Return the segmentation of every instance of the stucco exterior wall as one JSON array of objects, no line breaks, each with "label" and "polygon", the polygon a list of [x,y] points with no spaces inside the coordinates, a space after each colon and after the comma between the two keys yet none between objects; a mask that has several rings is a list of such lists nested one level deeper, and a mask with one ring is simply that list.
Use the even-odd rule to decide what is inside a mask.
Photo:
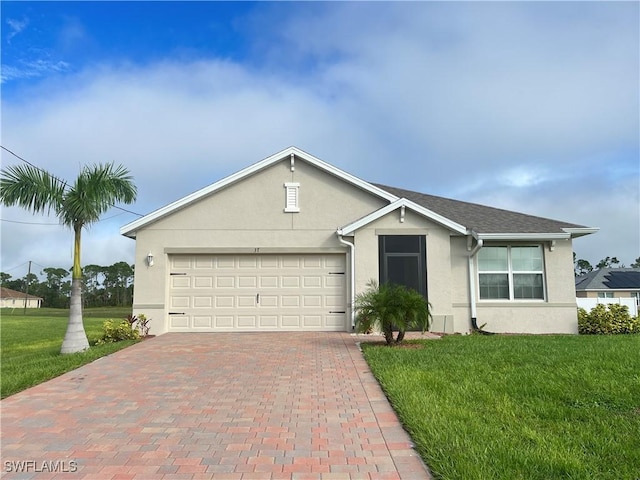
[{"label": "stucco exterior wall", "polygon": [[451,267],[451,236],[449,230],[421,216],[410,211],[406,212],[404,222],[400,222],[400,211],[396,210],[386,215],[357,231],[354,237],[356,249],[355,257],[356,293],[360,293],[366,290],[368,281],[373,280],[379,281],[379,235],[424,235],[426,239],[427,290],[429,303],[431,303],[434,327],[447,321],[452,325],[454,320],[454,313],[452,305],[452,298],[455,288],[453,284],[453,273]]},{"label": "stucco exterior wall", "polygon": [[[355,244],[354,271],[351,271],[348,247],[339,241],[336,230],[366,216],[389,203],[382,199],[310,164],[298,160],[293,172],[286,158],[145,226],[136,232],[134,312],[151,318],[151,334],[166,332],[167,312],[165,306],[168,296],[168,259],[171,254],[272,253],[342,253],[347,256],[347,275],[355,277],[355,294],[365,291],[370,280],[379,280],[378,240],[380,235],[424,235],[426,239],[427,290],[433,316],[432,331],[451,333],[469,333],[471,324],[467,239],[407,208],[403,222],[398,209],[359,229],[349,239]],[[546,299],[538,301],[477,301],[477,322],[490,331],[516,333],[578,333],[571,240],[556,242],[552,249],[550,242],[527,242],[527,244],[542,244],[544,248]],[[299,182],[299,213],[285,213],[285,186],[287,182]],[[477,259],[473,259],[475,295],[478,300]],[[147,265],[146,258],[150,252],[155,257],[153,266]],[[347,298],[352,298],[349,280]],[[501,242],[515,246],[518,242]]]},{"label": "stucco exterior wall", "polygon": [[[337,240],[336,229],[370,213],[385,205],[387,202],[303,162],[297,162],[292,173],[288,158],[223,189],[145,227],[137,232],[135,266],[134,313],[143,313],[152,319],[150,333],[155,334],[165,331],[166,315],[165,304],[168,294],[167,258],[171,253],[200,253],[347,252],[348,248]],[[285,213],[285,182],[299,182],[299,213]],[[148,266],[145,259],[150,251],[154,257],[154,266]]]},{"label": "stucco exterior wall", "polygon": [[[577,333],[577,307],[574,289],[572,244],[571,240],[557,241],[551,252],[549,242],[543,242],[544,257],[546,300],[526,301],[495,301],[477,300],[477,321],[479,326],[485,324],[484,330],[503,333]],[[518,245],[515,241],[510,245]]]}]

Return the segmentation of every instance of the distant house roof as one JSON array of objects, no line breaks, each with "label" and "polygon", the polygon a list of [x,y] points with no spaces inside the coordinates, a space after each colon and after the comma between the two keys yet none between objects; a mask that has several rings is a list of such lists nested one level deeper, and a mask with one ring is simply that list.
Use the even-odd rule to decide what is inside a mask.
[{"label": "distant house roof", "polygon": [[399,197],[406,198],[411,201],[458,223],[478,233],[501,233],[505,234],[550,233],[564,234],[572,232],[574,236],[580,236],[580,231],[585,230],[582,234],[593,233],[594,229],[570,223],[472,203],[445,198],[378,184],[374,185]]},{"label": "distant house roof", "polygon": [[587,274],[576,277],[575,283],[577,291],[598,290],[640,290],[640,268],[604,268],[590,272]]},{"label": "distant house roof", "polygon": [[20,292],[4,287],[0,287],[0,298],[12,299],[24,299],[25,297],[28,299],[38,299],[42,300],[43,298]]}]

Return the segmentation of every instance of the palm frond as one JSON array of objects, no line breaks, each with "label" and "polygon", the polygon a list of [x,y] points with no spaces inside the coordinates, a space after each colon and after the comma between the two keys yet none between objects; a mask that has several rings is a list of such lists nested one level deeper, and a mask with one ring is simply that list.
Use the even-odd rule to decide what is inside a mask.
[{"label": "palm frond", "polygon": [[59,215],[62,208],[66,184],[47,172],[28,165],[15,165],[4,168],[0,174],[0,201],[6,206],[18,206],[35,213],[48,213],[52,211]]}]

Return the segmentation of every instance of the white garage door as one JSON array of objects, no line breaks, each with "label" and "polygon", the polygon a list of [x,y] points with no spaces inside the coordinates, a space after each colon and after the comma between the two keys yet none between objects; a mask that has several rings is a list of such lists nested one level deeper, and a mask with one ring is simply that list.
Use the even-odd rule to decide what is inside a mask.
[{"label": "white garage door", "polygon": [[266,331],[321,330],[344,331],[346,323],[346,291],[345,256],[338,254],[317,255],[306,254],[302,255],[172,255],[169,259],[170,271],[169,312],[169,331]]}]

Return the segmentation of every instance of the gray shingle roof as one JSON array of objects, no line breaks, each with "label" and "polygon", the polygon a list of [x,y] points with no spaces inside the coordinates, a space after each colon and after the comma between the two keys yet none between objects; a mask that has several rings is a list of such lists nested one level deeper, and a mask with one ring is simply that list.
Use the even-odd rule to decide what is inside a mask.
[{"label": "gray shingle roof", "polygon": [[640,290],[640,269],[636,268],[602,268],[577,277],[575,282],[576,290],[600,290],[613,289]]},{"label": "gray shingle roof", "polygon": [[479,233],[563,233],[563,228],[588,228],[581,225],[520,213],[492,207],[435,196],[378,184],[374,185],[399,197],[403,197],[411,201]]}]

